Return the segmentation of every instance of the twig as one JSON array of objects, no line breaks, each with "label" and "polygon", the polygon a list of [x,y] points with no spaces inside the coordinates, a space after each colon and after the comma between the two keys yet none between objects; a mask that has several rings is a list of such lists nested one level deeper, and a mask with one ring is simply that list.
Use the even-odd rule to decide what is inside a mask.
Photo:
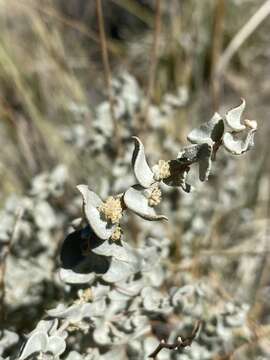
[{"label": "twig", "polygon": [[185,338],[185,339],[179,336],[175,342],[170,344],[165,342],[165,340],[161,340],[160,344],[157,347],[149,356],[149,358],[157,359],[156,358],[157,356],[161,350],[165,348],[171,350],[178,350],[183,349],[186,347],[190,346],[195,338],[201,326],[202,322],[201,320],[197,321],[192,331],[191,335]]},{"label": "twig", "polygon": [[111,116],[114,126],[114,131],[116,147],[116,151],[118,154],[121,144],[118,122],[115,115],[114,102],[112,88],[112,81],[110,65],[108,55],[106,37],[105,33],[104,20],[101,0],[96,0],[96,7],[98,23],[100,40],[102,57],[105,75],[105,79],[109,98],[110,110]]},{"label": "twig", "polygon": [[151,102],[153,93],[153,87],[154,89],[156,71],[158,55],[158,50],[159,40],[161,29],[161,2],[160,0],[156,0],[155,4],[155,25],[153,43],[151,50],[150,59],[149,75],[147,91],[146,96],[146,102],[144,112],[144,120],[145,122],[143,128],[146,129],[148,124],[147,125],[148,119],[148,114],[149,106]]},{"label": "twig", "polygon": [[219,77],[223,74],[229,63],[231,59],[237,51],[247,39],[256,29],[267,17],[270,13],[270,0],[267,0],[256,12],[249,20],[239,31],[234,37],[226,49],[221,57],[217,67],[216,76]]},{"label": "twig", "polygon": [[8,242],[5,247],[6,247],[3,252],[2,261],[0,271],[0,289],[1,293],[0,296],[0,300],[1,322],[3,325],[5,318],[5,301],[6,291],[5,282],[6,266],[7,258],[11,250],[11,247],[15,237],[18,227],[18,225],[22,217],[23,213],[23,208],[19,208],[16,213],[14,224],[10,238]]}]

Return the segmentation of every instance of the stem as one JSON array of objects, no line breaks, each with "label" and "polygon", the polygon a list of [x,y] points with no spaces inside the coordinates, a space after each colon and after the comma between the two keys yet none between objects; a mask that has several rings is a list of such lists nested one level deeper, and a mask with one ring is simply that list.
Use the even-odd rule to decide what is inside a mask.
[{"label": "stem", "polygon": [[185,339],[179,336],[175,342],[173,343],[166,343],[163,339],[157,347],[149,356],[149,358],[151,358],[156,359],[156,358],[160,351],[164,348],[171,350],[178,350],[182,348],[182,349],[191,345],[199,330],[202,324],[202,321],[198,320],[200,321],[197,321],[194,327],[190,336],[186,338]]}]

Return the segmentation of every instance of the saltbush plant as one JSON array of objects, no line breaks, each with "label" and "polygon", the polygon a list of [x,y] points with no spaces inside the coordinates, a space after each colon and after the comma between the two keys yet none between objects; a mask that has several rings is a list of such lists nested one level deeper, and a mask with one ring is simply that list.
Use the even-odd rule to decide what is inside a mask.
[{"label": "saltbush plant", "polygon": [[[194,213],[187,199],[195,198],[193,209],[201,192],[195,188],[198,182],[205,182],[218,163],[213,164],[220,149],[225,148],[232,156],[239,156],[245,153],[252,147],[257,125],[255,121],[243,119],[245,101],[222,116],[217,113],[207,122],[192,130],[186,137],[191,144],[179,149],[179,144],[175,141],[163,144],[172,153],[178,146],[178,154],[172,159],[157,159],[151,165],[147,155],[142,140],[134,134],[134,127],[131,119],[141,106],[143,96],[135,80],[127,74],[115,81],[117,118],[120,124],[125,119],[126,123],[120,127],[120,138],[124,143],[132,134],[133,152],[128,142],[127,151],[115,158],[112,168],[113,182],[109,185],[100,181],[101,197],[86,184],[77,185],[80,196],[67,203],[62,201],[67,191],[68,177],[66,169],[60,165],[51,173],[42,174],[34,179],[29,197],[9,200],[1,216],[1,243],[7,244],[17,207],[23,208],[23,215],[19,220],[19,229],[13,240],[12,251],[6,259],[9,272],[14,269],[13,273],[7,277],[6,287],[13,289],[5,295],[5,304],[16,310],[16,304],[23,300],[23,306],[34,309],[30,320],[38,323],[24,340],[16,329],[3,328],[0,343],[0,354],[5,360],[11,352],[11,359],[54,359],[63,358],[68,360],[87,359],[146,359],[150,357],[161,359],[212,359],[214,355],[228,352],[251,336],[247,323],[248,305],[233,299],[225,301],[208,280],[194,278],[189,271],[176,271],[171,259],[172,245],[165,229],[172,227],[177,210],[170,205],[169,195],[176,190],[187,194],[185,200],[189,214],[184,214],[185,208],[180,209],[179,216],[186,220],[189,225],[183,234],[182,259],[191,259],[189,239],[197,236],[199,229],[203,227],[201,218],[188,219]],[[103,117],[109,122],[109,105],[106,101],[98,107],[92,131],[89,135],[81,137],[82,142],[75,141],[77,147],[88,147],[95,156],[107,156],[107,164],[112,163],[110,138],[113,133],[113,126],[99,127],[104,123],[99,119]],[[166,116],[176,107],[184,103],[182,92],[180,97],[167,96],[159,107],[150,106],[150,116],[157,117],[153,125],[158,134],[163,130]],[[50,239],[59,239],[67,222],[71,223],[68,235],[62,243],[60,251],[60,269],[55,270],[57,244]],[[72,137],[65,131],[66,141],[74,141],[79,134],[75,130]],[[37,310],[41,303],[46,309],[45,317]],[[209,204],[203,209],[208,211],[213,203],[212,199]],[[83,209],[80,217],[76,217],[79,208]],[[31,264],[28,260],[29,256],[36,257]],[[30,241],[32,245],[30,250],[25,244]],[[136,223],[136,217],[142,218],[142,222]],[[193,171],[198,181],[190,176]]]}]

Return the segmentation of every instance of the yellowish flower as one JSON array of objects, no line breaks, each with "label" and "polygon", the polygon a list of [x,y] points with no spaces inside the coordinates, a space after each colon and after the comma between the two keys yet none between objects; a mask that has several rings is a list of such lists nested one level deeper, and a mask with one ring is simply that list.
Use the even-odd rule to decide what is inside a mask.
[{"label": "yellowish flower", "polygon": [[116,241],[120,240],[122,233],[121,227],[119,226],[117,226],[113,233],[111,237],[111,240]]},{"label": "yellowish flower", "polygon": [[122,217],[123,213],[123,211],[120,198],[115,198],[111,196],[105,201],[105,202],[100,205],[98,209],[104,216],[107,221],[109,220],[113,224],[117,224]]},{"label": "yellowish flower", "polygon": [[152,190],[149,197],[148,198],[148,202],[150,206],[155,206],[159,204],[160,203],[162,194],[160,189],[157,184],[152,188]]},{"label": "yellowish flower", "polygon": [[169,161],[161,160],[159,160],[158,164],[156,164],[153,168],[154,176],[157,181],[159,181],[163,179],[167,178],[171,175]]}]

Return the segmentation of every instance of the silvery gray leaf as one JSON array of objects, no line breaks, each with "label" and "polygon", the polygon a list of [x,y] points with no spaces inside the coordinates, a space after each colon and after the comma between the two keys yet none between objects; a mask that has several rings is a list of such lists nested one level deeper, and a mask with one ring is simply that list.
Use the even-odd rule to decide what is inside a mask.
[{"label": "silvery gray leaf", "polygon": [[243,139],[236,139],[233,135],[233,134],[226,132],[224,135],[223,140],[223,144],[226,149],[227,150],[234,155],[240,155],[246,152],[251,148],[254,146],[254,137],[256,130],[252,129],[248,131],[248,133],[245,140],[241,140]]},{"label": "silvery gray leaf", "polygon": [[153,266],[147,273],[146,271],[145,278],[147,279],[147,283],[154,287],[161,287],[164,282],[166,273],[163,268],[160,264],[160,262],[157,262],[155,266]]},{"label": "silvery gray leaf", "polygon": [[245,125],[241,124],[241,118],[245,108],[246,104],[245,100],[243,98],[242,101],[241,105],[230,110],[229,110],[225,116],[225,121],[229,128],[230,129],[235,132],[239,132],[245,130]]},{"label": "silvery gray leaf", "polygon": [[93,250],[94,253],[104,256],[109,256],[114,258],[120,261],[129,262],[138,262],[139,257],[138,256],[138,252],[133,248],[131,246],[124,242],[120,245],[117,244],[112,242],[111,243],[108,241],[104,241],[102,244],[94,249]]},{"label": "silvery gray leaf", "polygon": [[34,212],[34,218],[36,223],[38,227],[45,230],[49,230],[55,227],[57,223],[56,215],[55,214],[52,208],[47,201],[41,201],[36,204]]},{"label": "silvery gray leaf", "polygon": [[111,344],[111,339],[109,335],[110,333],[110,329],[107,323],[102,323],[94,330],[93,334],[93,338],[94,340],[97,344],[104,345]]},{"label": "silvery gray leaf", "polygon": [[48,310],[47,312],[49,316],[64,319],[70,320],[73,323],[80,322],[83,318],[88,317],[90,317],[91,313],[91,305],[93,305],[89,303],[85,303],[83,304],[74,304],[69,307],[65,307],[63,304],[59,304],[55,309]]},{"label": "silvery gray leaf", "polygon": [[104,360],[125,360],[127,359],[126,354],[125,348],[122,346],[116,346],[118,347],[114,347],[113,350],[107,352],[102,356]]},{"label": "silvery gray leaf", "polygon": [[28,338],[32,336],[36,331],[43,332],[47,333],[47,334],[54,330],[58,325],[58,321],[57,319],[54,319],[50,320],[43,320],[39,321],[39,322],[34,330],[27,335]]},{"label": "silvery gray leaf", "polygon": [[112,283],[118,282],[122,281],[126,279],[131,275],[136,273],[140,271],[140,263],[136,262],[136,263],[132,262],[132,263],[121,261],[117,259],[112,258],[112,260],[108,271],[103,275],[102,274],[102,279],[107,282]]},{"label": "silvery gray leaf", "polygon": [[86,274],[76,272],[71,269],[67,269],[61,268],[59,271],[59,276],[61,280],[62,281],[66,283],[73,284],[78,284],[89,283],[93,281],[95,277],[95,274],[92,273]]},{"label": "silvery gray leaf", "polygon": [[101,359],[100,355],[101,356],[98,349],[94,348],[89,348],[86,355],[82,355],[76,351],[71,351],[68,355],[65,360],[99,360]]},{"label": "silvery gray leaf", "polygon": [[86,360],[100,360],[101,358],[101,356],[98,349],[94,348],[95,349],[88,349],[88,351],[87,355],[85,355],[83,359]]},{"label": "silvery gray leaf", "polygon": [[81,217],[77,217],[79,218],[75,218],[71,223],[71,225],[74,230],[78,230],[81,229],[83,220]]},{"label": "silvery gray leaf", "polygon": [[132,160],[132,164],[135,176],[138,182],[142,187],[147,188],[154,182],[154,175],[148,164],[146,160],[145,154],[144,147],[142,143],[139,138],[134,136],[135,137],[132,137],[135,143],[135,147],[133,153]]},{"label": "silvery gray leaf", "polygon": [[91,306],[83,306],[81,311],[83,319],[89,317],[89,315],[92,317],[100,317],[104,316],[107,306],[105,297],[101,299],[97,300],[89,304],[87,304]]},{"label": "silvery gray leaf", "polygon": [[185,285],[185,286],[178,288],[172,288],[171,291],[171,300],[172,304],[174,307],[178,307],[180,305],[185,301],[186,297],[192,297],[195,291],[195,289],[193,285]]},{"label": "silvery gray leaf", "polygon": [[94,231],[99,238],[104,239],[109,239],[113,233],[115,229],[115,225],[110,224],[101,218],[98,208],[102,203],[102,201],[94,192],[89,189],[87,185],[78,185],[77,188],[81,194],[83,199],[83,206],[84,214],[90,226]]},{"label": "silvery gray leaf", "polygon": [[[114,302],[120,302],[124,303],[128,301],[129,300],[131,295],[129,295],[128,296],[128,292],[123,291],[119,291],[116,289],[114,289],[109,293],[108,298]],[[133,297],[135,295],[133,294],[132,294]]]},{"label": "silvery gray leaf", "polygon": [[168,220],[167,216],[161,215],[157,215],[153,207],[150,206],[148,202],[147,194],[144,188],[139,185],[135,185],[131,187],[125,192],[125,193],[123,198],[126,205],[128,209],[129,209],[141,217],[147,220],[153,221],[164,220]]},{"label": "silvery gray leaf", "polygon": [[122,282],[118,282],[116,289],[119,293],[124,293],[122,294],[134,297],[138,295],[144,286],[144,283],[141,279],[139,280],[128,282],[124,281]]},{"label": "silvery gray leaf", "polygon": [[142,265],[142,271],[147,272],[151,271],[157,264],[159,262],[160,258],[156,248],[152,246],[150,247],[146,247],[138,248],[138,251],[141,257]]},{"label": "silvery gray leaf", "polygon": [[184,165],[190,165],[193,163],[198,161],[198,154],[200,150],[201,146],[201,144],[195,144],[197,145],[193,145],[185,147],[178,153],[176,161]]},{"label": "silvery gray leaf", "polygon": [[19,340],[19,336],[14,332],[8,330],[4,330],[0,332],[0,356],[9,348],[16,344]]},{"label": "silvery gray leaf", "polygon": [[199,161],[199,177],[201,181],[209,180],[208,179],[208,178],[211,168],[211,163],[212,163],[211,159],[213,148],[211,144],[208,144],[206,143],[201,145],[198,155]]},{"label": "silvery gray leaf", "polygon": [[145,287],[142,291],[141,295],[143,300],[143,305],[146,311],[155,311],[159,309],[162,301],[162,294],[156,290],[150,287]]},{"label": "silvery gray leaf", "polygon": [[97,283],[94,287],[93,285],[91,289],[93,297],[93,298],[95,301],[104,297],[108,294],[110,290],[110,286]]},{"label": "silvery gray leaf", "polygon": [[144,315],[140,315],[139,313],[134,313],[131,319],[131,323],[132,327],[136,329],[134,333],[133,338],[139,338],[146,334],[150,332],[151,328],[148,317]]},{"label": "silvery gray leaf", "polygon": [[219,141],[222,138],[224,130],[224,123],[222,118],[219,113],[215,113],[213,117],[207,122],[203,124],[198,128],[193,129],[188,135],[187,137],[188,141],[189,141],[194,144],[202,144],[211,140],[215,142]]},{"label": "silvery gray leaf", "polygon": [[64,339],[62,337],[58,336],[51,336],[50,338],[49,336],[48,343],[46,348],[46,352],[48,352],[52,353],[56,357],[60,355],[65,351],[66,347],[66,343]]},{"label": "silvery gray leaf", "polygon": [[83,356],[76,351],[71,351],[66,358],[66,360],[82,360],[83,358]]},{"label": "silvery gray leaf", "polygon": [[155,289],[151,287],[145,287],[142,291],[141,295],[143,300],[143,306],[146,311],[158,313],[166,313],[170,311],[171,309],[169,304],[165,296]]},{"label": "silvery gray leaf", "polygon": [[48,336],[45,332],[38,331],[33,334],[27,341],[23,348],[22,352],[19,358],[19,360],[23,360],[27,358],[29,356],[37,352],[45,352],[47,347],[48,341]]}]

